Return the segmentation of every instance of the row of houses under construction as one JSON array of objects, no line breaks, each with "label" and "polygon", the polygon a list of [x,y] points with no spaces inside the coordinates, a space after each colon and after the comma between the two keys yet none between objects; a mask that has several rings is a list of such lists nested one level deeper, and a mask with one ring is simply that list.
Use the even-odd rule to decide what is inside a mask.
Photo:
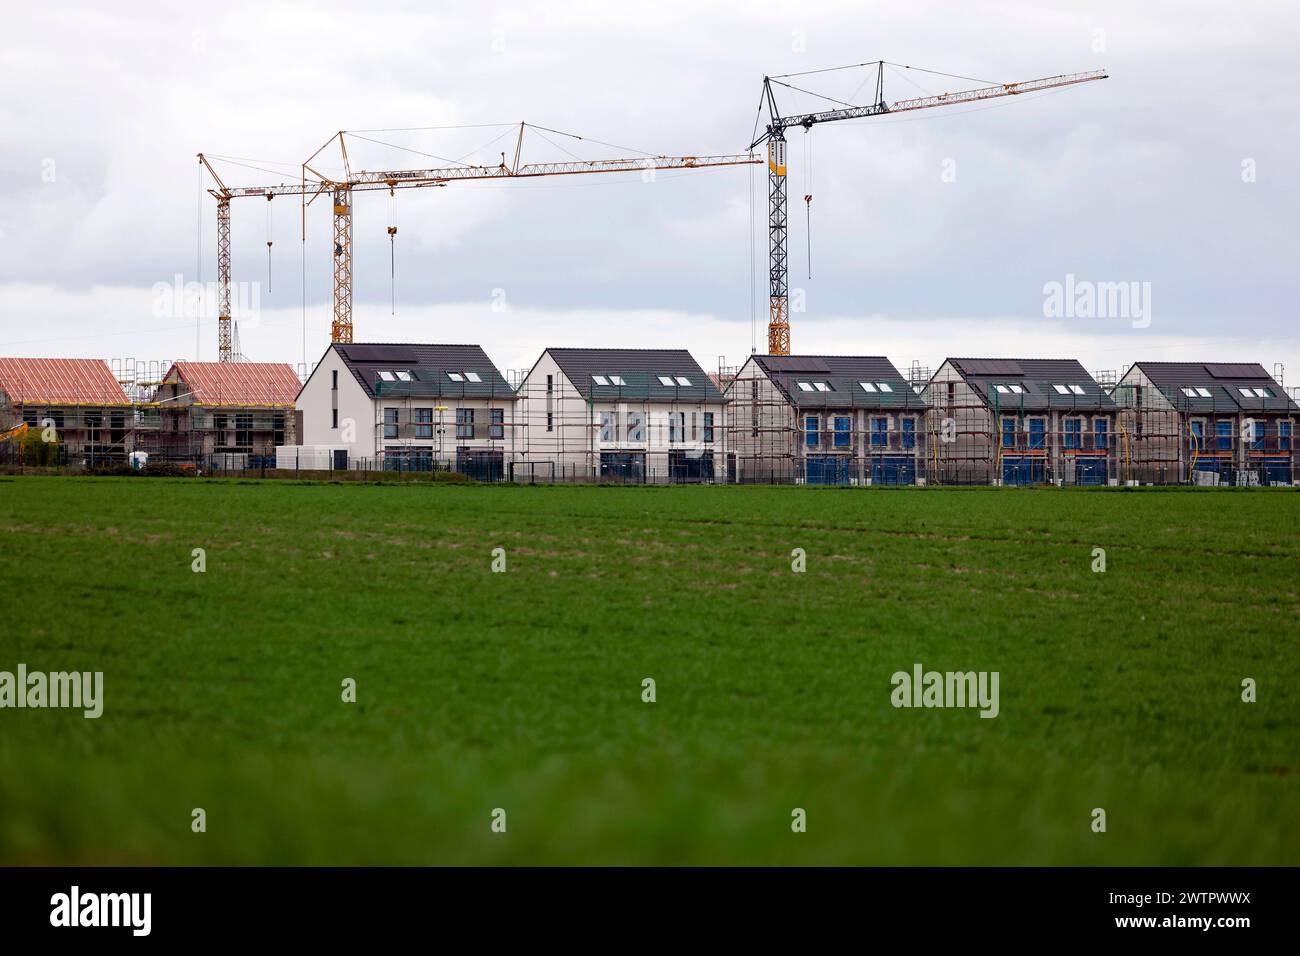
[{"label": "row of houses under construction", "polygon": [[1138,361],[1114,381],[1099,381],[1074,359],[947,358],[931,376],[905,375],[882,356],[751,356],[740,366],[707,373],[685,349],[547,348],[530,368],[507,379],[478,344],[331,344],[303,383],[290,366],[277,363],[173,363],[148,394],[129,397],[104,361],[70,359],[0,359],[0,434],[53,429],[67,465],[82,466],[147,457],[192,462],[197,470],[296,469],[456,470],[483,480],[839,484],[1294,484],[1298,478],[1294,431],[1300,408],[1285,388],[1258,363]]}]

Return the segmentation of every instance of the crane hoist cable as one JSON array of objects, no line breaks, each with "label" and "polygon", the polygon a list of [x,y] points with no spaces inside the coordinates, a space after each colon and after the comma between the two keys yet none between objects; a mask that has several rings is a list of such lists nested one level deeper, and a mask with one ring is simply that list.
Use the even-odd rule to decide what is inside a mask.
[{"label": "crane hoist cable", "polygon": [[805,132],[805,161],[804,165],[805,177],[806,233],[807,267],[808,279],[811,280],[811,230],[812,170],[813,155],[812,142],[812,129],[810,125]]},{"label": "crane hoist cable", "polygon": [[266,198],[268,204],[266,208],[266,225],[267,235],[266,239],[267,253],[267,291],[270,295],[272,288],[272,260],[273,228],[272,195],[268,194]]},{"label": "crane hoist cable", "polygon": [[390,185],[389,208],[389,224],[387,228],[387,233],[390,240],[390,314],[395,316],[395,240],[398,230],[396,222],[396,203],[395,188]]}]

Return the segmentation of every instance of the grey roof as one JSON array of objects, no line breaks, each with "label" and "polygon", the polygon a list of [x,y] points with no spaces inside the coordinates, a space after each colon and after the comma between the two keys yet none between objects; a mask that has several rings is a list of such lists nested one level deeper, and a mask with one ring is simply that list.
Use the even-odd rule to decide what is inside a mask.
[{"label": "grey roof", "polygon": [[[1259,411],[1282,412],[1300,411],[1300,407],[1261,365],[1253,363],[1141,362],[1134,364],[1178,408],[1194,412],[1231,411]],[[1242,387],[1264,388],[1272,393],[1272,397],[1264,398],[1242,395]],[[1199,387],[1210,393],[1209,397],[1184,395],[1182,387]]]},{"label": "grey roof", "polygon": [[[1117,409],[1116,403],[1076,359],[1023,359],[947,358],[948,362],[990,407],[1039,411],[1056,410],[1105,411]],[[1020,385],[1024,394],[1004,394],[997,392],[995,385]],[[1054,385],[1077,386],[1083,388],[1083,394],[1059,394]]]},{"label": "grey roof", "polygon": [[[791,404],[797,407],[835,408],[924,409],[928,405],[889,360],[882,356],[870,356],[752,355],[753,359]],[[814,386],[823,382],[831,391],[807,391],[799,387],[799,381]],[[878,387],[873,393],[863,389],[863,381]],[[889,385],[889,391],[880,391],[880,382]]]},{"label": "grey roof", "polygon": [[[515,397],[514,391],[479,345],[366,343],[332,345],[362,387],[372,397],[456,398],[461,397]],[[381,372],[411,372],[412,381],[383,382],[377,374]],[[448,373],[455,373],[464,378],[465,371],[477,374],[481,381],[454,381]]]},{"label": "grey roof", "polygon": [[[625,397],[667,402],[725,402],[723,395],[686,349],[554,348],[548,348],[547,352],[583,397],[591,401],[616,401]],[[622,377],[624,386],[596,384],[593,375]],[[659,376],[668,376],[674,379],[672,387],[660,383]],[[675,384],[678,377],[686,379],[690,386]]]}]

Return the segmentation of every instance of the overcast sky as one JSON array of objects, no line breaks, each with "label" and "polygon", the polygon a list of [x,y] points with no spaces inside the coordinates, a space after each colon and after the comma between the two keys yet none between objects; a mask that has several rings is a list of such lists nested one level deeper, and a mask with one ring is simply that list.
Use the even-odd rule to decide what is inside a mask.
[{"label": "overcast sky", "polygon": [[[216,320],[194,318],[157,286],[215,279],[215,202],[204,193],[195,153],[241,158],[215,162],[230,186],[296,180],[300,163],[338,129],[365,131],[350,140],[354,169],[446,165],[432,155],[492,165],[515,146],[507,124],[522,121],[588,138],[528,133],[523,160],[742,152],[750,143],[763,77],[878,60],[1001,82],[1107,67],[1111,79],[1049,93],[835,124],[790,133],[790,282],[807,307],[791,316],[795,353],[881,354],[934,367],[947,355],[1077,356],[1090,370],[1120,369],[1139,359],[1282,361],[1300,385],[1298,139],[1300,13],[1292,2],[1134,2],[644,3],[344,4],[25,4],[7,11],[0,56],[0,355],[216,359]],[[503,369],[527,367],[546,346],[687,347],[707,369],[766,345],[766,175],[736,169],[488,182],[356,197],[356,341],[480,342]],[[233,202],[235,293],[256,306],[239,325],[242,350],[251,360],[316,361],[329,339],[329,204],[309,207],[303,243],[298,199]],[[1137,282],[1145,316],[1045,316],[1045,285]],[[884,79],[887,101],[981,84],[891,68]],[[870,100],[862,70],[819,74],[790,81],[835,99]],[[784,90],[783,110],[817,103]],[[388,225],[398,227],[391,281]]]}]

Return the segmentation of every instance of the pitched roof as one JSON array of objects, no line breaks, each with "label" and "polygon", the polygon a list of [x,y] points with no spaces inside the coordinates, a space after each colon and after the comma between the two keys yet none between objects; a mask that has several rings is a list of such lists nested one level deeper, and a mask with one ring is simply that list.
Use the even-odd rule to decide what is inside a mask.
[{"label": "pitched roof", "polygon": [[[1118,406],[1076,359],[1023,359],[947,358],[948,362],[989,406],[1010,409],[1043,410],[1113,410]],[[999,385],[1007,387],[1018,386],[1021,392],[997,390]],[[1065,394],[1056,385],[1065,387]]]},{"label": "pitched roof", "polygon": [[0,358],[0,388],[14,404],[51,405],[129,405],[127,396],[104,360],[90,359]]},{"label": "pitched roof", "polygon": [[254,407],[293,406],[301,386],[298,376],[287,363],[218,362],[198,362],[182,361],[175,363],[164,378],[170,379],[174,371],[181,383],[189,389],[193,404],[216,406],[243,406]]},{"label": "pitched roof", "polygon": [[[804,407],[891,408],[925,409],[927,403],[888,359],[882,356],[794,356],[752,355],[752,359],[768,376],[791,404]],[[865,385],[872,385],[872,390],[868,391]]]},{"label": "pitched roof", "polygon": [[[551,348],[546,350],[574,386],[588,400],[616,400],[632,397],[656,401],[725,402],[724,396],[686,349]],[[619,376],[625,385],[601,385],[592,376]],[[662,375],[673,380],[671,385],[666,385],[660,379]]]},{"label": "pitched roof", "polygon": [[[1258,363],[1139,362],[1134,363],[1157,388],[1178,407],[1191,411],[1235,410],[1284,412],[1300,410],[1281,385]],[[1242,388],[1262,389],[1271,394],[1263,398],[1243,393]],[[1185,387],[1197,393],[1190,396],[1183,392]]]},{"label": "pitched roof", "polygon": [[365,344],[336,344],[332,346],[367,394],[372,397],[514,397],[514,391],[480,346],[456,344],[369,343]]}]

